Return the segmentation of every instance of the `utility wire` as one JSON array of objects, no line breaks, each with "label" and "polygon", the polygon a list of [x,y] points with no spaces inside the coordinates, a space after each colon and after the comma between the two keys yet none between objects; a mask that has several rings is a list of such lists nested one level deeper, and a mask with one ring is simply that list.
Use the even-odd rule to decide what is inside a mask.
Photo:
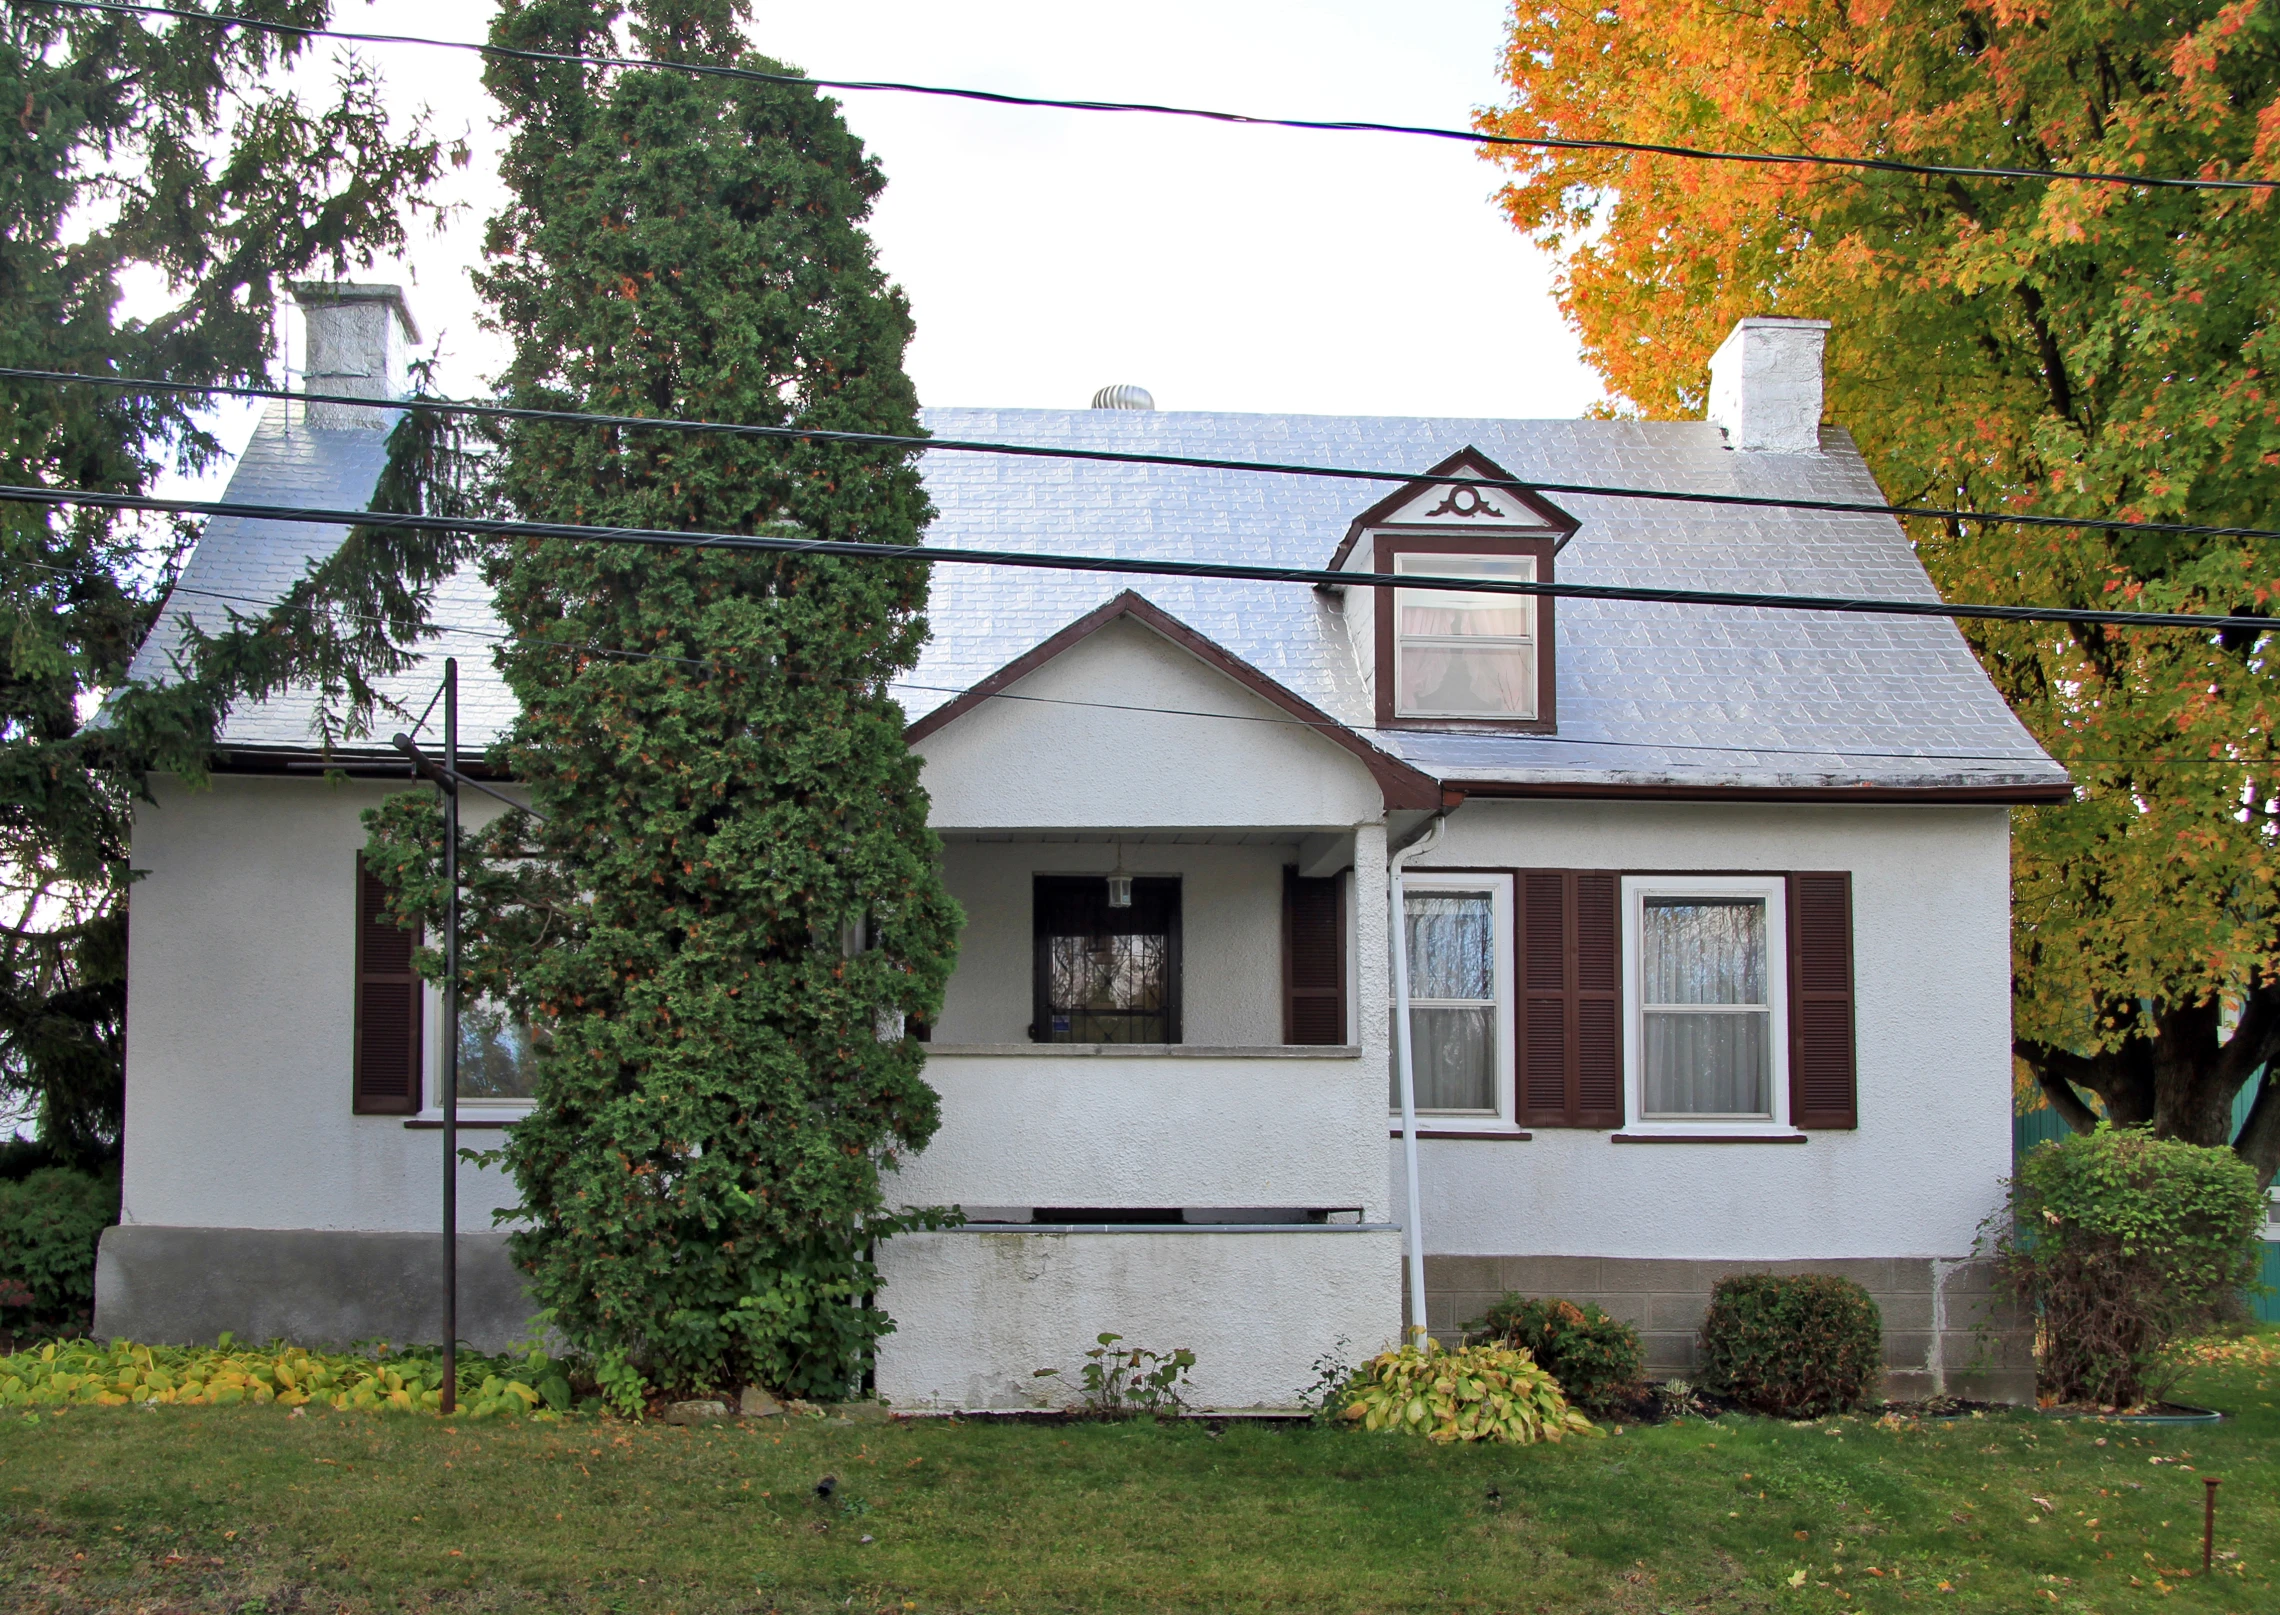
[{"label": "utility wire", "polygon": [[440,48],[530,63],[675,71],[697,76],[842,91],[898,93],[1016,107],[1165,116],[1229,124],[1319,132],[1395,134],[1480,145],[1551,151],[1605,151],[1713,162],[1786,167],[1835,167],[1918,176],[2056,181],[2182,189],[2280,190],[2280,180],[2140,175],[2121,172],[1916,163],[1903,160],[1813,153],[1741,152],[1605,138],[1528,137],[1373,121],[1282,118],[1155,103],[1055,98],[896,81],[831,79],[719,65],[608,55],[546,51],[466,41],[342,30],[113,0],[17,0],[62,9],[168,18],[211,25],[242,27],[292,37]]},{"label": "utility wire", "polygon": [[1243,563],[1089,556],[595,525],[162,498],[82,489],[0,485],[0,501],[40,506],[117,509],[387,530],[616,543],[658,548],[789,554],[1123,575],[1195,578],[1682,605],[1924,618],[2270,633],[2280,618],[1704,590],[1345,571]]},{"label": "utility wire", "polygon": [[[1945,762],[2027,763],[2034,760],[2015,753],[1970,753],[1879,750],[1844,746],[1804,748],[1769,744],[1722,746],[1689,742],[1635,741],[1539,734],[1523,736],[1530,744],[1669,752]],[[1129,713],[1299,727],[1318,732],[1335,730],[1364,735],[1417,733],[1333,719],[1308,719],[1287,715],[1243,714],[996,691],[983,699]],[[493,649],[519,644],[557,653],[656,663],[718,671],[724,662],[717,654],[700,657],[554,641],[540,634],[495,633],[472,624],[428,622],[422,626],[427,633]],[[2067,765],[2260,767],[2280,761],[2272,758],[2170,757],[2141,754],[2130,757],[2073,757]],[[167,593],[265,607],[279,603],[272,598],[176,583]],[[888,680],[885,688],[954,696],[972,694],[972,686],[940,686],[909,680]],[[0,565],[16,565],[71,576],[99,575],[20,559]],[[337,607],[340,615],[363,621],[384,622],[381,616]]]},{"label": "utility wire", "polygon": [[[119,390],[202,394],[391,410],[417,410],[490,419],[554,422],[594,428],[690,433],[1003,456],[1166,467],[1395,484],[1434,480],[1430,473],[1024,444],[726,422],[693,418],[628,416],[467,402],[423,396],[384,399],[249,385],[204,384],[0,366],[0,378],[95,386]],[[1486,489],[1690,504],[2055,528],[2280,541],[2280,529],[1932,507],[1477,477],[1442,478]]]}]

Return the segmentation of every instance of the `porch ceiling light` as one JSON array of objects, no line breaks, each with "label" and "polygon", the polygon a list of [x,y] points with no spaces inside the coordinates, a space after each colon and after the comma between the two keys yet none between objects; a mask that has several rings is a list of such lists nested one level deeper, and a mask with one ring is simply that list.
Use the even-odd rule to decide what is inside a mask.
[{"label": "porch ceiling light", "polygon": [[1107,876],[1108,906],[1115,909],[1129,909],[1132,905],[1133,876],[1125,870],[1121,850],[1121,841],[1117,841],[1116,868]]}]

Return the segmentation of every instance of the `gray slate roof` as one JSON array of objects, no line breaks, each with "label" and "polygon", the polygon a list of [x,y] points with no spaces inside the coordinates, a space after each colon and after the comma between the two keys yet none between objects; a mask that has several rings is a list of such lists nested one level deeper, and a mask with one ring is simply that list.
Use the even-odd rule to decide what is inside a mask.
[{"label": "gray slate roof", "polygon": [[[898,694],[915,720],[1128,587],[1415,767],[1449,781],[1808,788],[2052,785],[2066,778],[2014,718],[1947,621],[1562,600],[1557,616],[1558,736],[1376,733],[1337,601],[1303,585],[1116,577],[951,564],[935,568],[928,651]],[[1883,497],[1848,435],[1826,431],[1822,456],[1730,452],[1707,423],[1334,417],[1099,410],[930,409],[924,423],[935,436],[1422,471],[1469,444],[1523,479],[1877,502]],[[938,514],[927,541],[942,546],[1325,565],[1353,519],[1393,485],[937,452],[923,466]],[[1562,581],[1937,599],[1897,522],[1888,518],[1558,495],[1582,526],[1557,563]],[[216,519],[198,547],[169,615],[136,662],[137,676],[162,673],[175,613],[214,611],[213,593],[272,598],[340,531]],[[361,506],[378,472],[383,432],[289,430],[275,405],[239,465],[227,497]],[[447,629],[430,661],[459,654],[468,743],[481,744],[512,712],[480,641],[499,632],[481,583],[465,575],[444,592],[435,616]],[[283,698],[231,714],[224,739],[237,747],[308,747],[309,703]],[[402,699],[423,706],[437,673],[425,667],[399,681]]]}]

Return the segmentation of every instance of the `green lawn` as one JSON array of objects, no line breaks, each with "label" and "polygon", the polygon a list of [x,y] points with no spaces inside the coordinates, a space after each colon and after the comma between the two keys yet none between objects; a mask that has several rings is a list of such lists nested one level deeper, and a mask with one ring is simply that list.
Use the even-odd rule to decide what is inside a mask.
[{"label": "green lawn", "polygon": [[[1440,1449],[1406,1438],[1265,1427],[794,1422],[696,1432],[584,1420],[518,1424],[258,1407],[77,1410],[0,1418],[0,1606],[10,1610],[258,1611],[409,1608],[595,1611],[1586,1610],[2280,1610],[2280,1333],[2269,1333],[2185,1383],[2179,1394],[2237,1414],[2219,1429],[2134,1429],[2013,1414],[1946,1422],[1718,1420],[1530,1449]],[[2199,1577],[2202,1479],[2222,1475],[2217,1576]],[[839,1477],[828,1505],[811,1494],[824,1474]]]}]

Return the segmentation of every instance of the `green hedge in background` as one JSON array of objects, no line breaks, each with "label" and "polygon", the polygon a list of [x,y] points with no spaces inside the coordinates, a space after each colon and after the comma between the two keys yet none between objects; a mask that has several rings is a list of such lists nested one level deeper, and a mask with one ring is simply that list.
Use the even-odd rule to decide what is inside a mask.
[{"label": "green hedge in background", "polygon": [[117,1179],[50,1167],[32,1171],[16,1182],[0,1181],[0,1328],[23,1333],[83,1322],[92,1305],[96,1249],[102,1230],[117,1220],[119,1193]]}]

